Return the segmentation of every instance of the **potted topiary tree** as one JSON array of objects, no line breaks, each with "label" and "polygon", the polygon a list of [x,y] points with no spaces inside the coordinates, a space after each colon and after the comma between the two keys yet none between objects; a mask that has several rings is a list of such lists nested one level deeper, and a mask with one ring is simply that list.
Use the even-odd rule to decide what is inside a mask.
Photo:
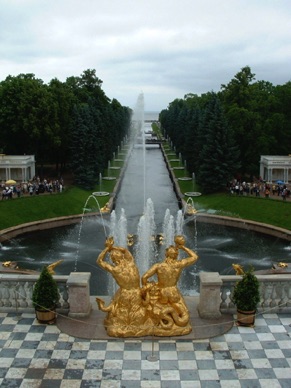
[{"label": "potted topiary tree", "polygon": [[36,312],[36,316],[39,322],[44,323],[54,323],[56,319],[56,307],[60,297],[58,287],[56,282],[49,270],[47,266],[44,266],[36,283],[35,284],[33,289],[32,300]]},{"label": "potted topiary tree", "polygon": [[253,268],[250,266],[249,270],[244,272],[241,279],[236,283],[233,294],[231,298],[233,303],[237,306],[237,324],[243,326],[253,326],[255,321],[255,317],[256,311],[257,306],[260,301],[260,286],[259,282],[257,278],[253,272]]}]

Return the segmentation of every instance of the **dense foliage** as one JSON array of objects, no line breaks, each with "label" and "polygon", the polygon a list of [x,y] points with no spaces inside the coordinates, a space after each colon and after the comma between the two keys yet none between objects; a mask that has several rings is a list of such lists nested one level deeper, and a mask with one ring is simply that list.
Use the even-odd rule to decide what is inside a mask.
[{"label": "dense foliage", "polygon": [[291,148],[291,81],[283,85],[273,86],[270,82],[260,81],[255,82],[255,76],[248,66],[241,69],[227,85],[223,85],[218,93],[210,92],[202,95],[188,94],[182,99],[177,99],[170,103],[168,107],[160,113],[160,120],[164,136],[170,140],[177,153],[182,155],[190,173],[195,173],[197,181],[205,192],[216,192],[232,178],[252,180],[259,177],[259,167],[260,155],[289,155]]},{"label": "dense foliage", "polygon": [[39,165],[46,163],[55,164],[60,176],[64,167],[69,166],[74,174],[76,183],[85,188],[92,188],[98,181],[99,177],[123,139],[128,135],[131,117],[131,110],[127,107],[122,106],[116,99],[109,100],[102,89],[102,82],[96,75],[95,70],[87,70],[79,77],[68,77],[65,83],[53,78],[48,85],[31,74],[21,74],[17,76],[9,76],[0,83],[0,126],[1,130],[0,145],[0,152],[7,154],[34,154]]},{"label": "dense foliage", "polygon": [[43,309],[51,309],[55,308],[58,302],[60,297],[57,284],[55,280],[51,274],[46,266],[44,266],[37,281],[34,286],[32,297],[34,307],[40,310]]},{"label": "dense foliage", "polygon": [[232,302],[236,305],[238,310],[245,311],[252,311],[256,310],[257,306],[260,301],[259,281],[253,272],[253,267],[243,273],[242,279],[237,282],[235,286],[232,298]]}]

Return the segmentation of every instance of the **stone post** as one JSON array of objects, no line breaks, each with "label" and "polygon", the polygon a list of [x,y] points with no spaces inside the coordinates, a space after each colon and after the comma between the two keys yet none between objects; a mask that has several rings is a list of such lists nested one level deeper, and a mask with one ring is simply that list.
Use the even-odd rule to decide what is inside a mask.
[{"label": "stone post", "polygon": [[85,317],[89,315],[91,310],[90,295],[90,287],[89,283],[91,275],[91,273],[81,272],[71,272],[67,283],[69,291],[69,303],[70,307],[69,314],[70,317]]},{"label": "stone post", "polygon": [[213,272],[215,273],[200,272],[200,298],[198,306],[198,311],[201,318],[210,319],[215,319],[221,316],[220,308],[221,300],[221,291],[222,281],[220,277],[219,273]]}]

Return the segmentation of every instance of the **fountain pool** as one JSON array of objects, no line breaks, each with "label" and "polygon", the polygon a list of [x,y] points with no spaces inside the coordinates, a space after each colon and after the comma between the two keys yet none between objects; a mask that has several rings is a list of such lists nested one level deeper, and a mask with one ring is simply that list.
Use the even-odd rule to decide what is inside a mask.
[{"label": "fountain pool", "polygon": [[[62,264],[56,268],[56,274],[62,274],[67,275],[75,270],[79,272],[91,272],[90,295],[111,295],[109,275],[96,264],[96,259],[104,246],[105,238],[104,225],[94,217],[85,217],[83,223],[80,236],[80,225],[74,225],[26,234],[20,236],[4,243],[0,251],[0,261],[12,260],[18,262],[19,266],[39,271],[43,265],[62,259],[64,260]],[[246,230],[199,222],[199,215],[196,222],[197,234],[197,243],[193,237],[195,233],[194,219],[190,220],[182,227],[186,238],[186,245],[193,250],[196,243],[199,259],[196,264],[185,269],[180,279],[179,288],[184,295],[196,295],[199,290],[199,275],[200,271],[215,272],[222,274],[234,274],[232,263],[238,263],[245,267],[251,265],[257,270],[271,269],[273,263],[284,261],[291,264],[291,246],[289,242],[284,240]],[[157,249],[156,261],[162,261],[165,247],[160,245]],[[110,216],[103,216],[106,231],[110,232]],[[137,263],[139,258],[135,256]],[[140,270],[142,276],[144,270]]]}]

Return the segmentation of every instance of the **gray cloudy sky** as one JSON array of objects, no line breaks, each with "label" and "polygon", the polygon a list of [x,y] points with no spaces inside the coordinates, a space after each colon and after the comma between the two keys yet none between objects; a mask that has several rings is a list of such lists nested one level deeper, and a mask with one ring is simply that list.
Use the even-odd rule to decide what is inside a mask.
[{"label": "gray cloudy sky", "polygon": [[241,68],[248,65],[256,75],[256,80],[271,81],[274,85],[283,84],[291,80],[291,0],[285,0],[92,0],[0,0],[0,80],[4,80],[8,75],[17,75],[21,73],[32,73],[46,83],[55,77],[62,81],[71,76],[79,76],[85,69],[96,69],[96,74],[103,82],[103,89],[108,97],[118,99],[121,104],[134,108],[138,95],[143,91],[145,102],[145,109],[158,111],[167,108],[168,104],[176,98],[183,98],[186,93],[200,94],[211,90],[218,91],[221,85],[229,82]]}]

